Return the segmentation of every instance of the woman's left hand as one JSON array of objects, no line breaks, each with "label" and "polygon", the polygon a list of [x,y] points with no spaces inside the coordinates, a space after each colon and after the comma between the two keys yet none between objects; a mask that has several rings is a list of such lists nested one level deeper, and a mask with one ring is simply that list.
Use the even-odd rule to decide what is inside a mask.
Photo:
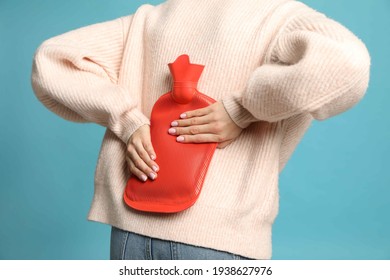
[{"label": "woman's left hand", "polygon": [[224,148],[232,142],[239,136],[243,129],[235,124],[226,111],[222,103],[220,102],[215,102],[213,104],[203,108],[191,111],[183,112],[180,116],[181,120],[176,120],[171,123],[171,127],[168,131],[169,134],[177,136],[177,141],[181,143],[195,143],[216,142],[218,143],[217,148]]}]

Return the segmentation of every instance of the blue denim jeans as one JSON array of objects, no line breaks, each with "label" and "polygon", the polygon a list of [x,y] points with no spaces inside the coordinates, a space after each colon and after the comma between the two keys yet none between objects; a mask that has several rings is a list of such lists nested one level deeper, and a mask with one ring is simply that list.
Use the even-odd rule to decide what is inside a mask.
[{"label": "blue denim jeans", "polygon": [[110,251],[110,259],[113,260],[246,260],[247,258],[227,252],[206,248],[194,246],[177,242],[162,240],[140,235],[120,229],[116,227],[112,226],[111,232]]}]

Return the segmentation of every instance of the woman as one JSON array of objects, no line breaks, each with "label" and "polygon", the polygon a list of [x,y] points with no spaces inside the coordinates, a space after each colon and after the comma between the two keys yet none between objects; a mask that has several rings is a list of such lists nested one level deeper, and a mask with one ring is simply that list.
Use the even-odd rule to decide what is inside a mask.
[{"label": "woman", "polygon": [[[365,95],[369,79],[370,56],[363,42],[342,25],[298,1],[288,0],[256,0],[250,1],[228,0],[170,0],[156,6],[144,4],[134,14],[70,31],[44,41],[35,53],[32,72],[32,85],[38,99],[49,109],[65,119],[76,122],[94,122],[107,128],[102,144],[95,173],[95,192],[88,219],[112,225],[111,259],[270,259],[272,255],[271,233],[273,224],[278,212],[278,176],[313,119],[324,120],[350,109]],[[151,109],[158,98],[171,89],[172,83],[167,65],[184,52],[191,57],[191,62],[206,65],[198,84],[198,90],[219,101],[203,109],[185,112],[172,121],[169,133],[184,145],[188,143],[219,142],[213,157],[199,199],[192,207],[179,213],[166,215],[141,212],[130,208],[123,201],[123,193],[128,177],[133,175],[142,180],[158,180],[158,155],[154,151],[149,129]]]}]

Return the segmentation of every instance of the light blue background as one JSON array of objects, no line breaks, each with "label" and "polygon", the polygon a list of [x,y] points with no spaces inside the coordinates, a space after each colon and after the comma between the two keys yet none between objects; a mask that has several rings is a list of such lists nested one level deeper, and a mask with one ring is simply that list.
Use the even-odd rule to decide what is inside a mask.
[{"label": "light blue background", "polygon": [[[66,121],[50,112],[39,103],[33,93],[30,82],[32,59],[35,50],[43,40],[75,28],[133,13],[143,3],[159,4],[163,1],[43,0],[0,0],[0,112],[1,126],[0,149],[0,259],[108,259],[110,227],[102,224],[87,222],[86,218],[93,194],[93,176],[104,128],[94,124],[77,124]],[[273,230],[273,259],[390,259],[390,174],[389,165],[390,151],[389,70],[390,60],[389,56],[390,36],[387,30],[390,26],[390,2],[386,0],[358,1],[352,0],[305,0],[304,2],[342,23],[365,42],[372,56],[371,83],[365,98],[355,107],[343,114],[322,122],[315,121],[291,158],[280,178],[280,211]]]}]

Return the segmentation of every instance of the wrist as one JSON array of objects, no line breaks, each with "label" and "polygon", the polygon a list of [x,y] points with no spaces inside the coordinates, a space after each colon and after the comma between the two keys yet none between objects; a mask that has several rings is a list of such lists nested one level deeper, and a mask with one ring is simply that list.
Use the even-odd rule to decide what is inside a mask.
[{"label": "wrist", "polygon": [[240,101],[240,97],[234,96],[228,96],[224,98],[221,101],[226,111],[234,123],[239,127],[243,129],[247,127],[253,122],[259,121],[251,114],[251,113],[242,106]]}]

